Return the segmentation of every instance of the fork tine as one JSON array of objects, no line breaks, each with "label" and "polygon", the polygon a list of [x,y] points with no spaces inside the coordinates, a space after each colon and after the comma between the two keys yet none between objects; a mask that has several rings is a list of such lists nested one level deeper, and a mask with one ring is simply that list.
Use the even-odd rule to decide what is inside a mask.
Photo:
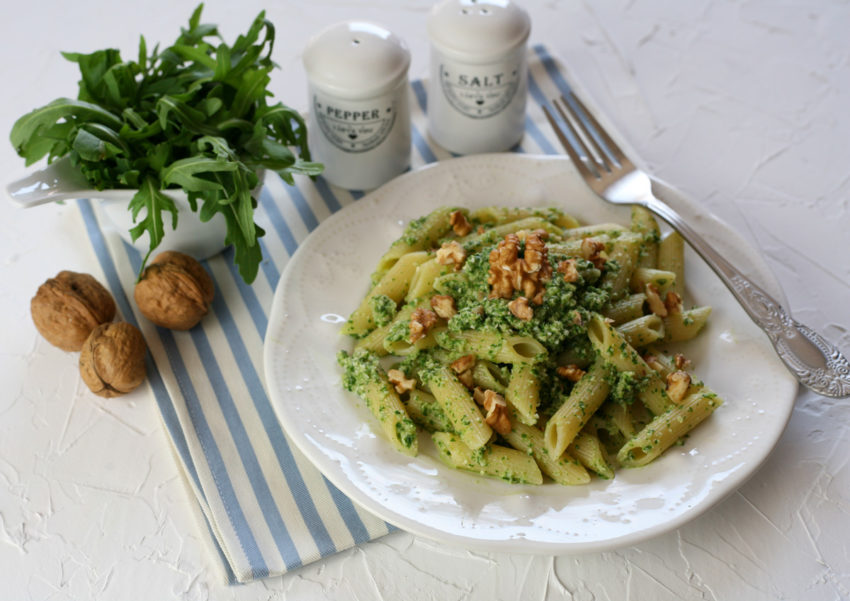
[{"label": "fork tine", "polygon": [[562,127],[557,121],[547,106],[543,105],[542,107],[545,115],[561,144],[569,156],[572,162],[584,179],[591,177],[598,179],[598,174],[594,173],[577,152],[570,141],[565,134]]},{"label": "fork tine", "polygon": [[582,120],[579,114],[571,105],[566,97],[563,94],[560,99],[559,109],[561,104],[569,115],[571,124],[581,138],[585,146],[590,152],[598,166],[609,173],[613,172],[617,164],[617,161],[611,161],[608,155],[595,139],[593,134]]},{"label": "fork tine", "polygon": [[557,99],[553,99],[552,104],[561,116],[563,122],[572,134],[575,142],[569,142],[579,155],[581,161],[592,174],[594,178],[599,179],[601,176],[600,167],[608,167],[599,162],[590,150],[586,146],[582,135],[563,108],[563,98],[560,103]]},{"label": "fork tine", "polygon": [[614,141],[603,127],[599,123],[595,117],[586,107],[576,94],[570,93],[571,97],[593,127],[606,146],[610,154],[623,166],[632,166],[632,163],[621,149]]}]

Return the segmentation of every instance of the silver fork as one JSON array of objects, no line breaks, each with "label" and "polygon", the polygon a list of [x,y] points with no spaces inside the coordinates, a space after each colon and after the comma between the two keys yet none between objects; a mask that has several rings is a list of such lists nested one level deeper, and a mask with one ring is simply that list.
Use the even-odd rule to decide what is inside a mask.
[{"label": "silver fork", "polygon": [[[722,280],[755,323],[765,331],[780,358],[801,383],[819,394],[836,398],[850,397],[850,364],[837,348],[818,333],[794,320],[774,298],[745,276],[703,239],[670,207],[653,196],[649,176],[636,167],[574,94],[552,101],[562,119],[558,120],[545,105],[544,112],[563,146],[577,169],[592,190],[605,200],[614,204],[642,205],[675,228]],[[572,140],[567,134],[562,124],[569,130]]]}]

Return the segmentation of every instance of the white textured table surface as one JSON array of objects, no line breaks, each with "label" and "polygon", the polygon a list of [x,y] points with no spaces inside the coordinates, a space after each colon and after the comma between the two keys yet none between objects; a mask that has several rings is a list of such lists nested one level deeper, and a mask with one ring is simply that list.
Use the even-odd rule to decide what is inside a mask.
[{"label": "white textured table surface", "polygon": [[[4,599],[440,599],[796,599],[850,599],[850,404],[801,392],[791,422],[770,459],[744,487],[704,515],[674,533],[619,552],[555,558],[466,552],[397,533],[279,578],[226,588],[196,524],[151,397],[144,389],[116,402],[95,398],[79,380],[75,357],[53,348],[38,336],[29,317],[29,299],[42,281],[62,269],[99,273],[75,204],[22,211],[0,201],[0,346],[0,575]],[[532,41],[545,43],[567,66],[573,78],[655,172],[727,221],[763,253],[783,286],[794,315],[850,352],[850,49],[850,4],[839,1],[610,1],[525,0],[533,20]],[[0,130],[7,133],[16,117],[54,98],[75,93],[76,67],[60,58],[59,50],[86,51],[111,46],[133,53],[140,32],[151,41],[170,41],[193,8],[192,2],[155,0],[131,4],[78,0],[74,2],[5,2],[0,34],[2,52]],[[427,75],[425,20],[431,1],[301,0],[265,4],[278,33],[274,56],[282,69],[273,75],[272,90],[283,100],[303,110],[307,94],[299,55],[309,35],[331,22],[361,17],[385,24],[407,40],[413,52],[412,78]],[[263,2],[208,2],[205,19],[220,24],[227,40],[246,27]],[[3,184],[25,171],[7,142],[0,145]]]}]

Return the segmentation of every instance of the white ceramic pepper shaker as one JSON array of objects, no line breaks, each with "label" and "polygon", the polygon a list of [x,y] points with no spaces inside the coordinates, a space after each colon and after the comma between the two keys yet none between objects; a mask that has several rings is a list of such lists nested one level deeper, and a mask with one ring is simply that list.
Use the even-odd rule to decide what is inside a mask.
[{"label": "white ceramic pepper shaker", "polygon": [[410,52],[402,39],[381,26],[366,22],[352,21],[333,25],[313,37],[308,43],[302,59],[308,77],[309,103],[308,139],[314,159],[325,164],[324,175],[332,184],[349,189],[369,189],[377,187],[406,170],[410,164],[411,133],[408,97],[407,73],[410,63]]},{"label": "white ceramic pepper shaker", "polygon": [[527,89],[526,43],[530,32],[530,19],[527,12],[510,0],[443,0],[433,7],[428,20],[428,32],[431,43],[430,87],[428,101],[429,130],[432,138],[447,150],[462,154],[505,151],[517,144],[523,135]]}]

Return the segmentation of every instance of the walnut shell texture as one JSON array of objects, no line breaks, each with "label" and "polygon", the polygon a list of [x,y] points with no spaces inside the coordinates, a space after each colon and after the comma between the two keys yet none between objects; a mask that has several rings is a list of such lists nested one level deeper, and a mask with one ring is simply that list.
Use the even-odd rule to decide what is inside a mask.
[{"label": "walnut shell texture", "polygon": [[33,321],[40,334],[50,343],[66,351],[79,351],[92,330],[99,325],[113,320],[116,312],[115,303],[111,295],[95,278],[88,274],[69,271],[62,271],[53,278],[49,279],[41,285],[31,301],[31,312]]},{"label": "walnut shell texture", "polygon": [[134,290],[134,298],[141,312],[151,321],[160,326],[177,330],[188,330],[195,326],[207,313],[214,297],[214,285],[211,278],[198,261],[187,255],[174,251],[167,251],[160,254],[147,266]]},{"label": "walnut shell texture", "polygon": [[83,345],[79,364],[81,376],[91,391],[100,396],[109,398],[125,394],[137,388],[144,380],[146,376],[145,356],[147,347],[141,332],[134,326],[125,322],[115,322],[100,325],[93,330]]}]

